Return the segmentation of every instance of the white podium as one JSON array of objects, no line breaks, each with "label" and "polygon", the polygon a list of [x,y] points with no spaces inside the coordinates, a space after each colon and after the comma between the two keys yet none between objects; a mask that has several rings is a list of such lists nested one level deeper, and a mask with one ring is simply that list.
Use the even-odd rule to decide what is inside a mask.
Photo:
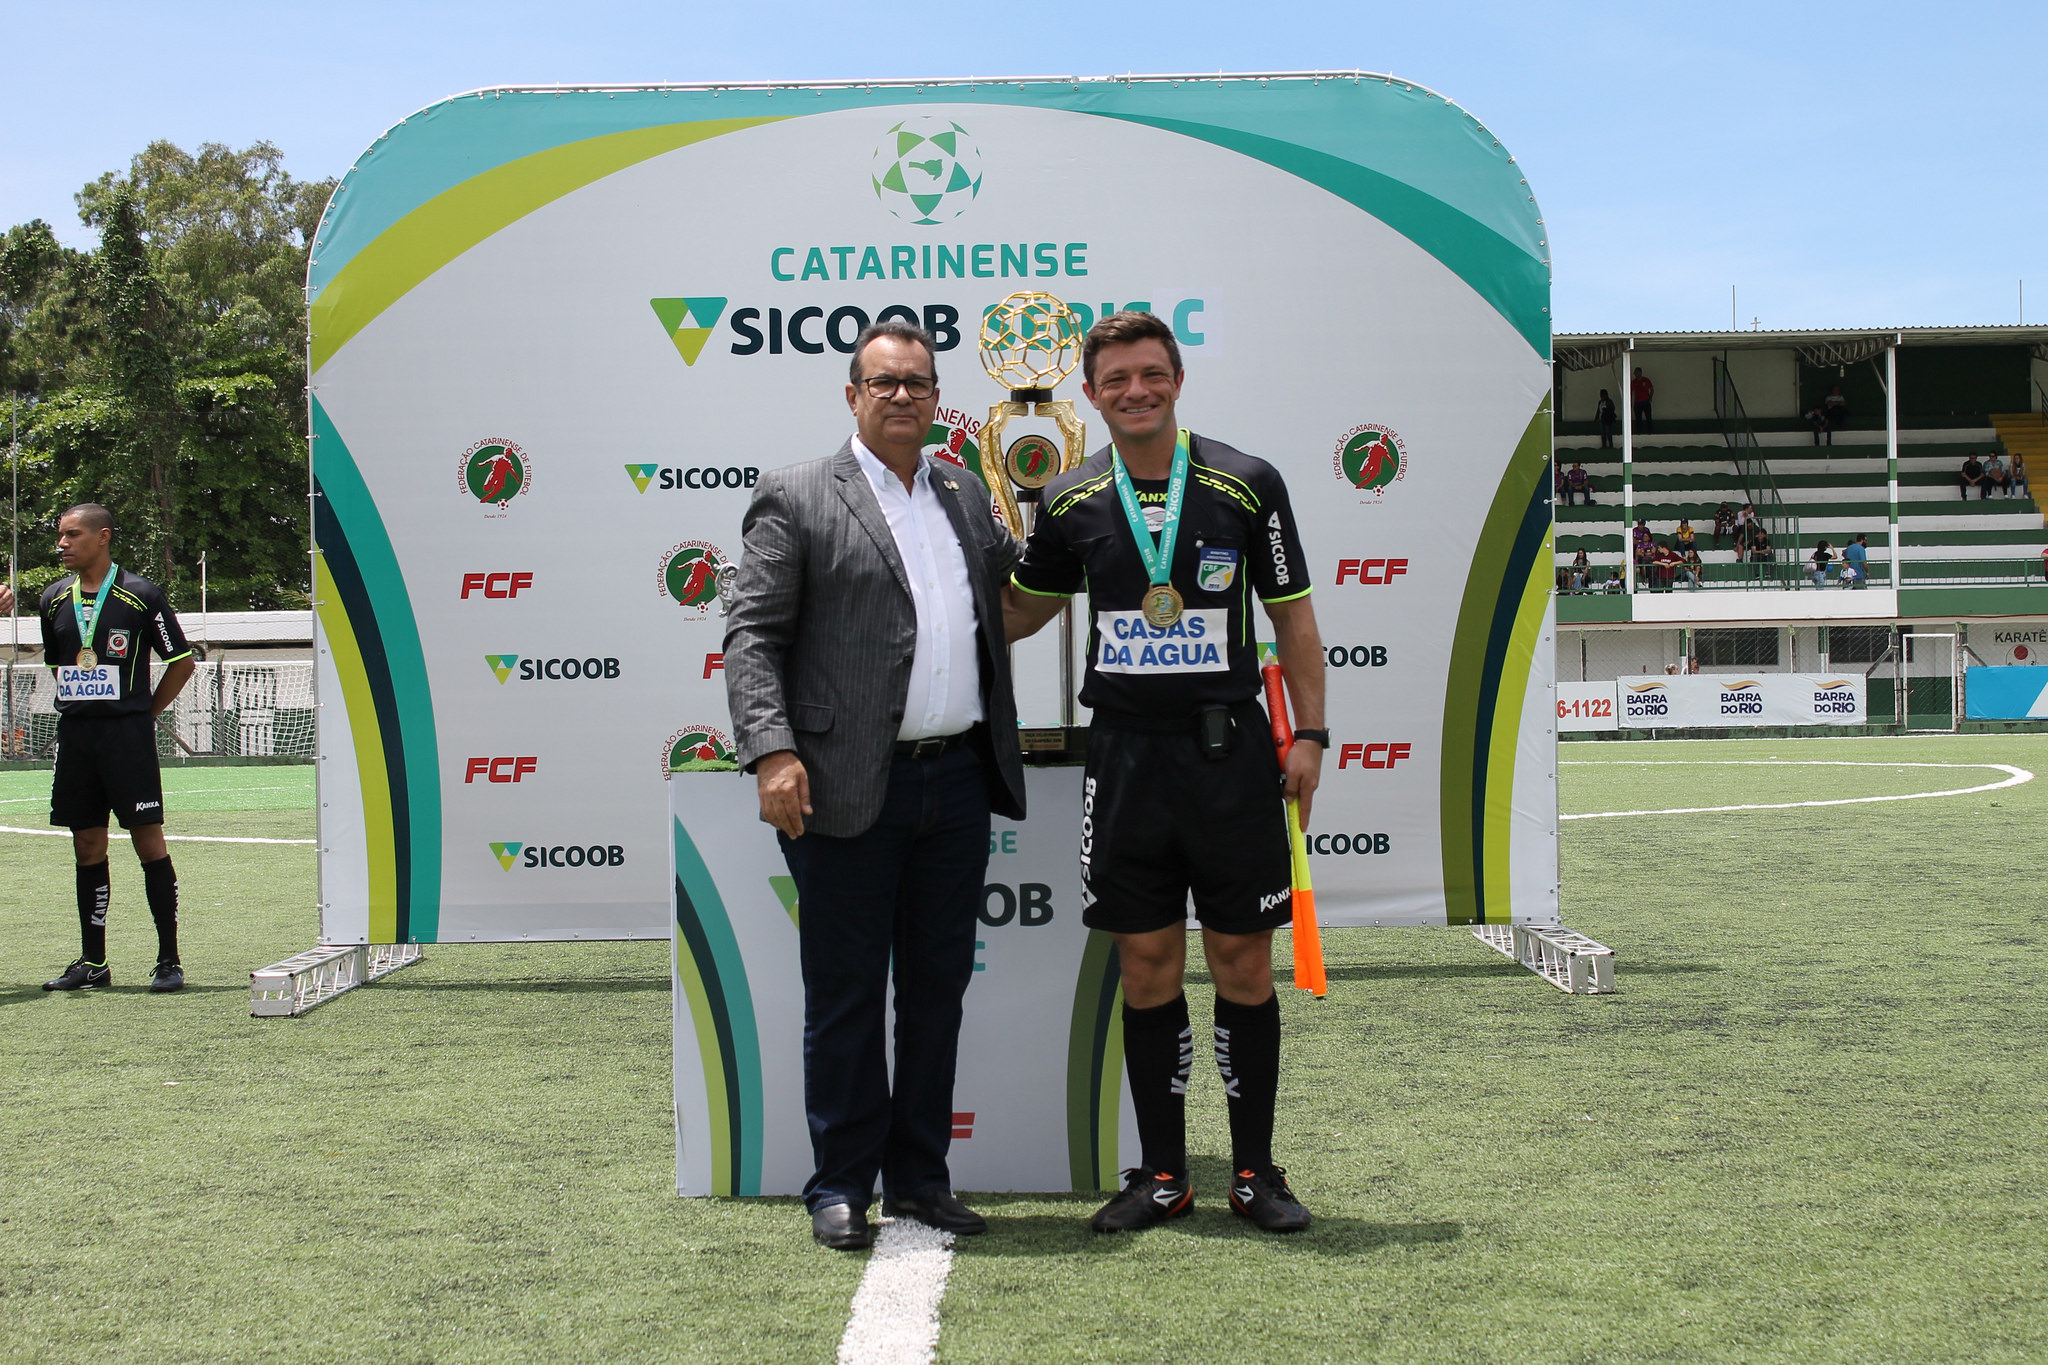
[{"label": "white podium", "polygon": [[[995,819],[973,979],[966,996],[957,1075],[950,1169],[956,1189],[976,1191],[1058,1191],[1114,1188],[1123,1158],[1137,1159],[1137,1136],[1123,1071],[1120,991],[1111,939],[1082,926],[1078,868],[1081,768],[1027,768],[1028,822]],[[731,772],[684,772],[670,778],[674,1083],[679,1195],[787,1195],[799,1193],[813,1168],[803,1101],[801,1044],[803,999],[797,941],[798,902],[773,831],[759,820],[753,777]]]}]

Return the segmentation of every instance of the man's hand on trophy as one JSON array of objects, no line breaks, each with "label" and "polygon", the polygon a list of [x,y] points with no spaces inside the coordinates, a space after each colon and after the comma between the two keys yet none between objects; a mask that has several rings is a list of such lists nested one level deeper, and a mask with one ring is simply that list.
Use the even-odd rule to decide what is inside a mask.
[{"label": "man's hand on trophy", "polygon": [[762,819],[793,839],[801,837],[805,831],[803,817],[812,813],[807,771],[794,751],[785,750],[773,753],[761,759],[756,766],[757,784]]}]

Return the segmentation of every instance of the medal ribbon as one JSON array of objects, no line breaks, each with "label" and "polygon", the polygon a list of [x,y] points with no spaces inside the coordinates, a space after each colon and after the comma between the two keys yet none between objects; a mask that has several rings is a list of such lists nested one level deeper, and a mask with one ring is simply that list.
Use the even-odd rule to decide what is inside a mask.
[{"label": "medal ribbon", "polygon": [[1178,434],[1169,480],[1164,518],[1156,541],[1148,527],[1132,483],[1120,455],[1112,444],[1112,472],[1117,491],[1151,584],[1156,586],[1169,584],[1173,554],[1182,508],[1189,461],[1189,431],[1182,428]]},{"label": "medal ribbon", "polygon": [[116,578],[118,566],[110,562],[107,573],[90,608],[86,607],[79,586],[79,580],[75,575],[70,593],[80,631],[80,649],[90,649],[94,647],[94,637],[97,620]]}]

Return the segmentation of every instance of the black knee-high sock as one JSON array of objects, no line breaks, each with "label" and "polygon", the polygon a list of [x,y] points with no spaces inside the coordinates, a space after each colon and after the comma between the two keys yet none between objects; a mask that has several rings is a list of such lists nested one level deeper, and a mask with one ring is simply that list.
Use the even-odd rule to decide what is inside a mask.
[{"label": "black knee-high sock", "polygon": [[1164,1005],[1143,1009],[1123,1006],[1125,1058],[1141,1142],[1142,1162],[1148,1168],[1181,1176],[1186,1175],[1185,1097],[1193,1056],[1193,1039],[1186,998],[1182,995]]},{"label": "black knee-high sock", "polygon": [[81,928],[82,958],[98,966],[107,960],[105,928],[110,894],[109,864],[104,859],[95,864],[76,866],[77,904]]},{"label": "black knee-high sock", "polygon": [[156,927],[159,943],[158,962],[173,963],[180,961],[178,945],[177,882],[171,858],[167,855],[162,858],[141,864],[149,908]]},{"label": "black knee-high sock", "polygon": [[1233,1171],[1262,1171],[1272,1164],[1271,1146],[1275,1121],[1280,1043],[1280,1012],[1276,994],[1259,1006],[1242,1006],[1217,995],[1215,1006],[1215,1044],[1217,1065],[1224,1081],[1233,1149]]}]

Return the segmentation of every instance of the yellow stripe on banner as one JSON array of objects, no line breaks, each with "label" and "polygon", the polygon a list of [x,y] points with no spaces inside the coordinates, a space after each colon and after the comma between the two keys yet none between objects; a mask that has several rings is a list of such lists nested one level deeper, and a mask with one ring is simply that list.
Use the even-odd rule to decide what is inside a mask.
[{"label": "yellow stripe on banner", "polygon": [[703,1136],[711,1150],[711,1193],[720,1196],[734,1196],[728,1090],[716,1027],[708,993],[695,960],[681,934],[676,933],[673,950],[677,980],[681,981],[690,1010],[699,1054],[708,1114],[708,1133]]},{"label": "yellow stripe on banner", "polygon": [[1484,804],[1485,903],[1488,922],[1505,923],[1511,920],[1513,879],[1510,853],[1520,726],[1524,714],[1528,682],[1538,645],[1554,572],[1553,531],[1547,531],[1522,593],[1502,668],[1502,686],[1496,698]]},{"label": "yellow stripe on banner", "polygon": [[473,246],[539,208],[612,173],[675,149],[736,131],[782,120],[773,117],[715,120],[661,125],[584,139],[523,157],[466,180],[415,208],[367,244],[321,290],[310,311],[310,367],[316,371],[361,330],[406,293]]},{"label": "yellow stripe on banner", "polygon": [[324,637],[339,678],[356,760],[365,825],[368,872],[368,941],[374,944],[396,942],[398,901],[393,812],[381,730],[358,642],[322,555],[314,555],[316,600]]}]

